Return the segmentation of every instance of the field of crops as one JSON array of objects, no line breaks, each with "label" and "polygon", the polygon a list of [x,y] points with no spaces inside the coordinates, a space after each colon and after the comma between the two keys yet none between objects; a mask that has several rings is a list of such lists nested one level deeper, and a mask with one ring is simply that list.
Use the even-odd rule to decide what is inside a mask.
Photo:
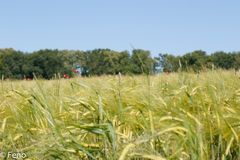
[{"label": "field of crops", "polygon": [[9,152],[25,153],[29,159],[103,159],[118,160],[133,159],[195,159],[205,160],[210,159],[240,159],[240,79],[231,71],[209,71],[198,75],[190,73],[172,73],[168,75],[164,74],[155,76],[109,76],[67,79],[20,81],[2,81],[0,85],[0,149],[2,158],[7,157]]}]

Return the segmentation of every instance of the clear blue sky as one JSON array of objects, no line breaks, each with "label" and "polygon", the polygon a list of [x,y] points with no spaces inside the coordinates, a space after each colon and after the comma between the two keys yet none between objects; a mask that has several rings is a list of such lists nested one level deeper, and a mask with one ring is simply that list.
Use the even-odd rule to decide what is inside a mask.
[{"label": "clear blue sky", "polygon": [[40,49],[48,48],[89,50],[97,48],[108,48],[119,51],[124,50],[131,50],[131,44],[136,48],[146,49],[151,51],[153,55],[161,53],[183,54],[194,50],[201,49],[210,53],[214,51],[240,51],[240,0],[200,0],[196,1],[192,0],[120,0],[116,1],[112,0],[16,0],[6,0],[0,2],[0,48],[6,48],[11,47],[19,50],[31,52]]}]

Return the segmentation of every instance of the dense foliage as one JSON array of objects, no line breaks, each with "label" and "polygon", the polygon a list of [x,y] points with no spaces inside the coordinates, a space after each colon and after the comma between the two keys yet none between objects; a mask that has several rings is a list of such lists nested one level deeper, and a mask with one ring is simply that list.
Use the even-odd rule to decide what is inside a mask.
[{"label": "dense foliage", "polygon": [[125,74],[154,74],[163,71],[167,72],[186,71],[191,71],[198,72],[204,69],[213,69],[217,68],[228,69],[240,69],[240,52],[233,52],[229,53],[223,52],[216,52],[210,55],[203,51],[199,50],[180,56],[176,56],[169,54],[160,54],[156,57],[151,57],[151,53],[149,51],[140,49],[134,49],[131,54],[127,51],[120,52],[107,49],[97,49],[88,51],[58,50],[48,50],[50,49],[41,50],[31,53],[26,53],[12,49],[0,49],[0,76],[3,78],[19,79],[28,78],[33,78],[35,74],[37,77],[49,79],[53,78],[55,76],[61,76],[65,73],[71,77],[74,75],[73,71],[78,66],[81,70],[80,75],[112,75],[120,73]]},{"label": "dense foliage", "polygon": [[212,54],[208,54],[204,51],[200,50],[197,50],[192,52],[181,56],[174,56],[170,54],[159,54],[159,56],[155,58],[158,62],[157,64],[162,67],[164,71],[173,71],[175,72],[179,70],[184,71],[190,71],[199,72],[200,70],[217,69],[234,69],[238,70],[240,67],[240,52],[225,52],[221,51],[215,52]]}]

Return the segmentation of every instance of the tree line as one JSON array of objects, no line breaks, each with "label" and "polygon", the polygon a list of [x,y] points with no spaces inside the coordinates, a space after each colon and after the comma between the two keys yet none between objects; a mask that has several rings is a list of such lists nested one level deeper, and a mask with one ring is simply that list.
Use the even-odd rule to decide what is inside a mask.
[{"label": "tree line", "polygon": [[198,72],[202,70],[217,69],[222,69],[226,70],[231,69],[239,70],[240,68],[240,52],[228,52],[218,51],[211,54],[207,54],[205,51],[199,50],[194,51],[180,56],[176,56],[169,54],[161,54],[157,57],[154,58],[158,60],[158,66],[161,66],[162,70],[166,72],[171,72],[171,71],[175,72],[180,70],[183,71]]},{"label": "tree line", "polygon": [[168,72],[187,71],[198,72],[204,69],[215,69],[219,68],[226,69],[240,69],[240,52],[217,52],[208,55],[205,51],[199,50],[184,54],[185,55],[158,54],[158,56],[152,57],[150,51],[139,49],[134,49],[131,53],[128,51],[121,51],[121,52],[108,49],[96,49],[87,51],[71,50],[57,50],[47,49],[36,51],[31,53],[27,53],[9,48],[5,49],[0,49],[0,76],[3,78],[20,79],[37,77],[41,78],[50,79],[58,75],[62,76],[66,74],[73,78],[75,69],[78,68],[82,76],[97,75],[112,75],[120,73],[129,75],[136,74],[155,74],[161,72]]}]

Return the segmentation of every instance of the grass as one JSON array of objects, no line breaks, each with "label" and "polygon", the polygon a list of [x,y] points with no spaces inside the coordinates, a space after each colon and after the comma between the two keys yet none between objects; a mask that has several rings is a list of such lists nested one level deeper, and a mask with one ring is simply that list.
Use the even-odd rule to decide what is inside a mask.
[{"label": "grass", "polygon": [[198,75],[190,73],[173,73],[169,75],[151,76],[109,76],[85,78],[46,80],[22,81],[1,81],[0,92],[0,151],[6,153],[10,151],[27,153],[28,159],[114,159],[124,160],[129,159],[152,159],[156,160],[173,159],[197,159],[202,160],[209,159],[214,160],[219,159],[240,159],[240,148],[239,144],[240,132],[240,79],[231,71],[208,71]]}]

